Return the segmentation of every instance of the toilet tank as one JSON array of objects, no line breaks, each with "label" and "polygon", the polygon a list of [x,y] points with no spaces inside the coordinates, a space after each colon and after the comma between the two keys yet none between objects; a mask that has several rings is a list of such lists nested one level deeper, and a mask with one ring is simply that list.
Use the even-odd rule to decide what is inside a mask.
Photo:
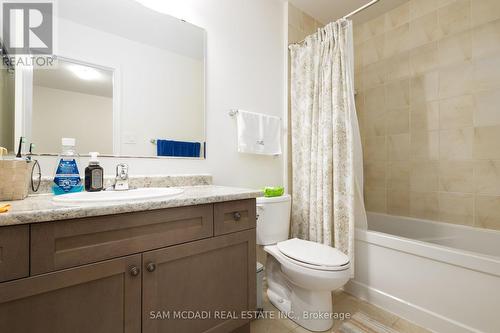
[{"label": "toilet tank", "polygon": [[273,197],[269,198],[265,197],[261,197],[257,198],[257,225],[256,229],[257,237],[257,244],[262,245],[267,245],[274,244],[281,241],[289,239],[291,200],[290,195],[284,195],[279,197]]}]

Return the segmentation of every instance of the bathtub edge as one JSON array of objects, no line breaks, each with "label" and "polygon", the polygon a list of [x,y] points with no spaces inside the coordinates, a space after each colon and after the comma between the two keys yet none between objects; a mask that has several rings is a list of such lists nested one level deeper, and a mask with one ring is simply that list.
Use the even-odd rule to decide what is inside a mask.
[{"label": "bathtub edge", "polygon": [[400,317],[433,332],[474,333],[484,333],[448,318],[410,303],[367,285],[358,281],[352,279],[345,285],[344,290],[348,293],[371,304],[375,305]]},{"label": "bathtub edge", "polygon": [[476,254],[476,253],[435,244],[413,239],[398,236],[370,230],[356,229],[355,234],[355,241],[360,241],[395,250],[448,264],[500,277],[500,261],[486,255]]}]

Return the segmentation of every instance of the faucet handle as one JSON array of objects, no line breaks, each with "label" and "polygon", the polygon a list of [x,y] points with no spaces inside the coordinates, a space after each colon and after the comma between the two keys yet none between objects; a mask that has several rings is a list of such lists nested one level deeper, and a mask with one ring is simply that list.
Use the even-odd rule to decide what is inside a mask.
[{"label": "faucet handle", "polygon": [[128,178],[128,165],[124,163],[121,163],[116,166],[116,176],[122,178],[120,179],[124,179]]},{"label": "faucet handle", "polygon": [[124,163],[121,163],[116,166],[116,175],[114,187],[114,190],[127,190],[129,189],[128,178],[129,180],[128,171],[128,165]]}]

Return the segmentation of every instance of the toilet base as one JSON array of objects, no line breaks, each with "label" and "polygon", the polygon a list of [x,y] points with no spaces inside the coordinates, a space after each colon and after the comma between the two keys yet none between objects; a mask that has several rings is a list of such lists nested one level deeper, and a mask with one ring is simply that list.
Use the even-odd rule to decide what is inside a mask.
[{"label": "toilet base", "polygon": [[342,287],[349,280],[349,267],[337,271],[315,270],[298,265],[281,254],[276,246],[266,246],[264,249],[269,255],[266,262],[266,272],[268,289],[267,294],[271,303],[279,309],[282,313],[301,326],[311,331],[319,332],[328,330],[333,326],[335,317],[333,313],[332,296],[332,292],[337,289]]},{"label": "toilet base", "polygon": [[270,301],[282,314],[306,329],[311,331],[318,332],[325,331],[331,328],[334,324],[332,316],[332,293],[327,291],[315,292],[307,290],[295,286],[291,292],[291,299],[287,299],[270,289],[267,290],[267,294]]},{"label": "toilet base", "polygon": [[280,311],[282,316],[285,317],[285,316],[291,319],[291,304],[290,300],[284,298],[279,295],[269,288],[267,291],[267,295],[269,299],[270,302]]}]

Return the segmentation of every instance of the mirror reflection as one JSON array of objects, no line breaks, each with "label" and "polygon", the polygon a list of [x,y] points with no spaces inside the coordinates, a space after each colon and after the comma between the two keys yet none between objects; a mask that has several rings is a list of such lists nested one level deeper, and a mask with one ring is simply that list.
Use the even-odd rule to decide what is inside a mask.
[{"label": "mirror reflection", "polygon": [[[76,63],[66,60],[59,59],[56,69],[35,69],[33,73],[32,124],[32,141],[36,143],[37,151],[48,153],[56,153],[60,150],[61,138],[68,137],[75,138],[80,152],[98,151],[102,154],[113,155],[113,71]],[[89,135],[89,129],[100,135]]]},{"label": "mirror reflection", "polygon": [[15,135],[14,131],[15,123],[15,79],[15,72],[14,67],[10,66],[4,57],[4,53],[2,49],[2,60],[0,64],[0,147],[5,147],[12,151],[14,147],[14,141]]},{"label": "mirror reflection", "polygon": [[[203,158],[205,154],[205,33],[203,29],[173,17],[152,10],[133,0],[109,0],[104,2],[96,0],[66,0],[58,3],[54,55],[56,59],[54,66],[37,68],[19,67],[15,69],[15,80],[20,80],[15,89],[15,107],[2,105],[2,114],[2,145],[13,149],[20,135],[26,137],[26,142],[36,144],[36,154],[54,154],[60,151],[61,137],[75,138],[78,152],[82,154],[97,150],[101,155],[163,157],[168,156]],[[7,84],[9,75],[2,71],[2,95],[8,95],[14,85]]]}]

